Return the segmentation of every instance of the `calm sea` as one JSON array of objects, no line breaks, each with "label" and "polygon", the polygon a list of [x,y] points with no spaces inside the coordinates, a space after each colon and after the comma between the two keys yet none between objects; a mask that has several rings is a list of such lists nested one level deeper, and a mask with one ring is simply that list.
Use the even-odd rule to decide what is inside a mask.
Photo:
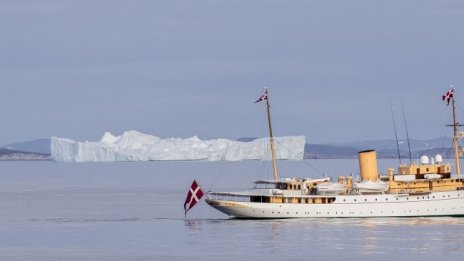
[{"label": "calm sea", "polygon": [[[314,260],[318,259],[327,260],[461,260],[464,256],[464,218],[394,218],[338,219],[252,220],[239,220],[231,219],[201,202],[184,218],[183,205],[188,188],[195,177],[206,190],[237,190],[251,187],[254,180],[260,177],[266,178],[271,176],[261,174],[268,168],[253,161],[240,162],[181,162],[101,163],[0,162],[0,260]],[[279,168],[282,176],[321,177],[323,172],[330,176],[357,174],[358,166],[357,160],[310,160],[306,162],[283,161]],[[397,165],[396,161],[380,160],[379,168],[385,172],[387,167]]]}]

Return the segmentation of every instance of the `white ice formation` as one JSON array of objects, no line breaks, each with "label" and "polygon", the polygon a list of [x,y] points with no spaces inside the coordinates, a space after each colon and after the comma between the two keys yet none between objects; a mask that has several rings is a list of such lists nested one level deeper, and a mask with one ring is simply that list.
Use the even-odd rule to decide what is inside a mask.
[{"label": "white ice formation", "polygon": [[[196,136],[184,139],[178,138],[169,138],[163,139],[155,136],[144,134],[133,130],[124,132],[121,136],[114,136],[108,132],[104,134],[100,141],[94,142],[77,142],[69,139],[52,137],[51,141],[51,151],[52,157],[55,161],[72,162],[101,162],[124,161],[147,161],[170,160],[192,160],[215,161],[229,161],[252,160],[258,159],[265,160],[269,160],[270,156],[268,138],[259,139],[249,142],[243,142],[224,139],[202,140]],[[280,159],[299,160],[303,159],[305,142],[305,136],[276,137],[276,157]]]}]

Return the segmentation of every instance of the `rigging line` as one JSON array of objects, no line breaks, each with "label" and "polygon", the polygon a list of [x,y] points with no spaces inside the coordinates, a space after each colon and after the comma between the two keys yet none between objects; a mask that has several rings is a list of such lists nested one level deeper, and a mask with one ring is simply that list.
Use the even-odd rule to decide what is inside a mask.
[{"label": "rigging line", "polygon": [[258,166],[260,167],[260,171],[259,169],[257,175],[258,176],[258,180],[261,180],[266,172],[267,172],[268,168],[267,160],[266,156],[269,155],[270,150],[270,146],[271,145],[267,144],[265,153],[263,154],[265,155],[261,155],[261,157],[263,160],[261,164],[258,164]]},{"label": "rigging line", "polygon": [[406,119],[404,107],[403,101],[401,98],[401,103],[402,107],[403,117],[406,133],[407,137],[407,141],[409,153],[410,165],[412,162],[412,157],[410,143],[409,135],[407,125],[407,121]]},{"label": "rigging line", "polygon": [[391,111],[392,117],[394,128],[396,143],[397,150],[400,166],[401,164],[401,157],[399,147],[397,132],[396,124],[393,110],[391,101],[390,99],[389,103]]},{"label": "rigging line", "polygon": [[221,167],[219,172],[218,175],[214,175],[216,176],[214,180],[213,179],[213,183],[208,186],[208,191],[211,191],[216,184],[220,177],[224,174],[227,162],[227,161],[224,160],[224,161],[220,163],[223,163],[222,167]]},{"label": "rigging line", "polygon": [[[314,166],[312,165],[304,159],[302,161],[307,165],[313,169],[313,170],[322,175],[328,174],[325,172],[323,172],[318,169]],[[294,153],[293,152],[293,151],[288,148],[278,141],[276,139],[276,143],[278,144],[288,152],[291,154],[293,154],[291,155],[295,157],[298,155]]]}]

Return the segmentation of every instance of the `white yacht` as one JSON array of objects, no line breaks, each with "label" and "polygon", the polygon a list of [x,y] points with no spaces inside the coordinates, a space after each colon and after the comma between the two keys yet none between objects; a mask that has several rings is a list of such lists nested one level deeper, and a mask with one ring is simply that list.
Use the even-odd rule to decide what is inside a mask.
[{"label": "white yacht", "polygon": [[458,139],[464,135],[457,130],[455,102],[452,94],[454,90],[450,90],[451,96],[445,97],[448,102],[452,99],[453,113],[454,141],[455,164],[456,168],[454,176],[451,172],[451,167],[449,163],[445,163],[440,155],[435,156],[432,164],[423,157],[420,163],[400,165],[396,171],[392,168],[388,168],[388,175],[379,176],[377,165],[376,153],[373,149],[359,152],[360,181],[355,180],[350,176],[340,176],[336,182],[331,182],[327,179],[291,178],[279,178],[277,171],[277,163],[275,157],[274,139],[272,133],[269,97],[267,91],[258,101],[266,100],[271,149],[273,161],[274,179],[255,182],[256,188],[241,192],[206,192],[206,202],[214,208],[232,217],[241,218],[294,218],[335,217],[402,217],[425,216],[464,216],[464,179],[460,175],[458,144]]}]

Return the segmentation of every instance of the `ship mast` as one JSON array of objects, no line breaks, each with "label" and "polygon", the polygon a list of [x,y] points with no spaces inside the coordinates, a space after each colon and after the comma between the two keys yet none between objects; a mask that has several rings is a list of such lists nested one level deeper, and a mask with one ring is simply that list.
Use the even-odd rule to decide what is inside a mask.
[{"label": "ship mast", "polygon": [[458,125],[459,125],[456,121],[456,107],[455,105],[454,92],[452,98],[451,96],[453,111],[453,121],[454,135],[453,139],[454,149],[455,159],[456,171],[456,175],[459,176],[460,174],[460,165],[458,149],[458,139],[459,141],[458,132]]},{"label": "ship mast", "polygon": [[271,147],[272,158],[273,164],[273,168],[274,180],[277,181],[278,181],[279,177],[278,176],[277,166],[276,157],[275,147],[271,121],[270,106],[269,96],[267,88],[265,88],[266,101],[267,109],[268,122],[270,143]]}]

